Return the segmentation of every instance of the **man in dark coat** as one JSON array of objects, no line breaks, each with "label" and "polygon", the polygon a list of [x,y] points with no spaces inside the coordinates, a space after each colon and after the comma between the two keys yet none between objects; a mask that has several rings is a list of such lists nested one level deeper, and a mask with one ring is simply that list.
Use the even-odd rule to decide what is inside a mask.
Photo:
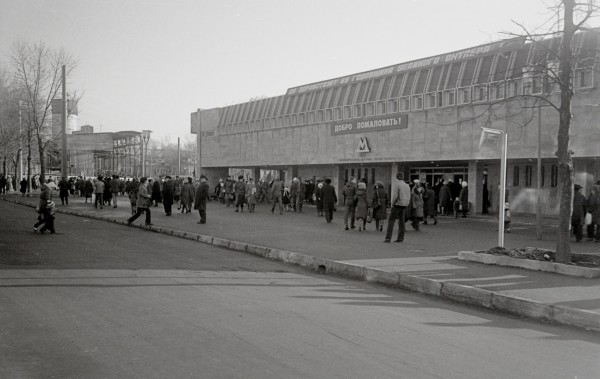
[{"label": "man in dark coat", "polygon": [[586,198],[581,192],[582,187],[577,184],[574,186],[573,207],[571,221],[573,232],[576,237],[576,242],[581,242],[583,235],[583,226],[585,223],[585,217],[587,212],[586,205]]},{"label": "man in dark coat", "polygon": [[201,220],[196,223],[201,224],[206,224],[206,213],[207,203],[209,199],[209,187],[206,176],[202,175],[200,177],[200,184],[197,190],[196,189],[194,204],[194,209],[197,209],[199,211],[200,219]]},{"label": "man in dark coat", "polygon": [[322,189],[323,207],[324,212],[327,223],[331,223],[333,218],[333,213],[337,200],[335,189],[331,184],[331,178],[326,178]]},{"label": "man in dark coat", "polygon": [[174,197],[175,191],[173,182],[171,176],[167,175],[166,178],[163,189],[163,204],[165,212],[167,216],[171,216],[172,212],[172,205],[174,201]]},{"label": "man in dark coat", "polygon": [[152,201],[154,202],[154,206],[157,207],[158,203],[162,201],[161,197],[160,182],[159,184],[160,178],[152,182],[152,192],[151,190]]}]

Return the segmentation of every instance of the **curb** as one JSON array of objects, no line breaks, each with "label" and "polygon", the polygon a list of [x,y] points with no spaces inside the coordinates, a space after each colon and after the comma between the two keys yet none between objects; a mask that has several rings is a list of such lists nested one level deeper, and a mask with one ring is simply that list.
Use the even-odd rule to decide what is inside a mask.
[{"label": "curb", "polygon": [[586,278],[596,278],[600,277],[600,269],[577,266],[552,262],[513,258],[508,256],[479,253],[468,251],[462,251],[458,253],[458,259],[461,260],[486,264],[491,264],[503,266],[515,267],[524,269],[554,273],[564,275]]},{"label": "curb", "polygon": [[[237,241],[155,226],[131,225],[134,227],[154,232],[191,240],[246,253],[269,259],[298,265],[320,273],[337,275],[347,278],[369,282],[435,296],[457,302],[468,304],[523,317],[586,329],[600,332],[600,313],[563,306],[547,304],[533,300],[504,294],[479,288],[441,280],[436,280],[413,275],[384,271],[376,268],[360,266],[333,260],[315,257],[301,253],[255,245]],[[66,211],[61,209],[56,212],[124,225],[128,225],[125,220],[118,220],[102,216],[88,215],[72,211]],[[10,202],[35,208],[34,205],[4,199]],[[468,260],[464,258],[466,252],[459,252],[459,259]]]}]

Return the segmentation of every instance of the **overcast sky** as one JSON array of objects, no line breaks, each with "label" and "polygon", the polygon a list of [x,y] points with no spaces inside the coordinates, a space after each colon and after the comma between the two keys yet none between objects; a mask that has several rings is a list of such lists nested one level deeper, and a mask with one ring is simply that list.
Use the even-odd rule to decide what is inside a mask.
[{"label": "overcast sky", "polygon": [[153,129],[153,136],[186,137],[190,130],[190,113],[199,108],[219,107],[246,101],[253,97],[283,95],[288,88],[462,49],[505,38],[502,32],[521,32],[512,20],[533,29],[547,22],[551,15],[546,8],[556,0],[294,0],[0,0],[0,65],[7,65],[11,42],[19,38],[32,42],[43,41],[51,47],[63,47],[78,60],[79,65],[68,81],[69,89],[84,94],[80,107],[79,125],[91,124],[99,131]]}]

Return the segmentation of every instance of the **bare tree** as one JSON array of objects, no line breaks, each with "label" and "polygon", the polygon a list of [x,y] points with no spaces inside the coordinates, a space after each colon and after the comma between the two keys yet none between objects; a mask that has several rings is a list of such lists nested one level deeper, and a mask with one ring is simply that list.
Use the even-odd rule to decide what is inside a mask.
[{"label": "bare tree", "polygon": [[19,163],[20,151],[20,136],[18,112],[18,105],[15,101],[15,90],[10,80],[7,70],[0,67],[0,149],[3,153],[2,159],[3,161],[2,173],[6,176],[6,164],[7,160],[13,163],[16,177],[16,169]]},{"label": "bare tree", "polygon": [[45,181],[46,161],[46,149],[51,141],[57,139],[61,135],[52,135],[52,131],[50,119],[52,101],[60,91],[62,83],[62,66],[66,67],[67,74],[76,67],[76,60],[63,49],[56,50],[49,48],[44,42],[32,43],[18,41],[13,44],[12,51],[12,61],[14,73],[15,83],[21,90],[22,96],[22,115],[27,134],[36,139],[40,165],[40,180]]}]

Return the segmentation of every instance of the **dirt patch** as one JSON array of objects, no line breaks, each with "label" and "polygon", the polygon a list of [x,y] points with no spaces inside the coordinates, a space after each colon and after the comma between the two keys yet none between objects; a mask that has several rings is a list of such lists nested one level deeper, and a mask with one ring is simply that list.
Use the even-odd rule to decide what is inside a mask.
[{"label": "dirt patch", "polygon": [[[502,255],[520,259],[526,259],[542,261],[555,262],[556,251],[532,247],[518,248],[511,249],[500,247],[495,247],[485,251],[480,251],[477,253],[483,253],[495,255]],[[596,267],[600,266],[600,256],[598,256],[587,254],[572,254],[572,260],[571,264],[584,267]]]}]

